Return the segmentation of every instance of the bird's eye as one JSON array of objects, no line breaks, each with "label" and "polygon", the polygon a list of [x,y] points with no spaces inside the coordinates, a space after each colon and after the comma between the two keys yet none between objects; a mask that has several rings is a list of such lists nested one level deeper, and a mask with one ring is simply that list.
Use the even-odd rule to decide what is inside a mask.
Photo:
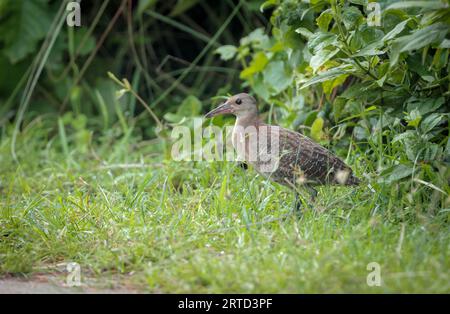
[{"label": "bird's eye", "polygon": [[235,103],[239,105],[242,103],[242,100],[238,98],[239,99],[236,99]]}]

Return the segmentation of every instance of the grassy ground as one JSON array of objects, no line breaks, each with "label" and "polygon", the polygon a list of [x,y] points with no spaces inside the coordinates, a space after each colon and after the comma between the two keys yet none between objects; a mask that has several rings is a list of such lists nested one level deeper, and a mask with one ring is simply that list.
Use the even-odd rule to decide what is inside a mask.
[{"label": "grassy ground", "polygon": [[[10,152],[10,136],[4,131],[0,147],[0,275],[32,274],[62,262],[79,262],[83,276],[97,278],[123,278],[145,292],[281,292],[292,293],[315,292],[367,292],[371,293],[402,292],[450,292],[448,212],[406,214],[394,195],[388,200],[377,192],[373,193],[364,185],[357,189],[323,188],[313,210],[306,210],[300,219],[290,213],[294,197],[285,189],[265,181],[250,169],[246,171],[231,163],[187,162],[166,161],[158,152],[157,144],[111,134],[94,136],[94,142],[103,142],[83,147],[72,145],[63,132],[55,134],[38,118],[19,136],[17,147],[20,164],[13,161]],[[366,268],[369,262],[380,263],[382,282],[381,287],[369,287],[365,281],[369,272]]]}]

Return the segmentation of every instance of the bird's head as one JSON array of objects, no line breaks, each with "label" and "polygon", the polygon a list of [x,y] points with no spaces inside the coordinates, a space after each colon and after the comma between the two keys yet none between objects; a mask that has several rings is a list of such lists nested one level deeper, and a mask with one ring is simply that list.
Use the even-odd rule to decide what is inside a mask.
[{"label": "bird's head", "polygon": [[226,102],[222,104],[205,115],[206,118],[210,118],[222,114],[232,114],[238,117],[243,117],[255,115],[255,117],[258,113],[256,101],[254,97],[245,93],[242,93],[229,97]]}]

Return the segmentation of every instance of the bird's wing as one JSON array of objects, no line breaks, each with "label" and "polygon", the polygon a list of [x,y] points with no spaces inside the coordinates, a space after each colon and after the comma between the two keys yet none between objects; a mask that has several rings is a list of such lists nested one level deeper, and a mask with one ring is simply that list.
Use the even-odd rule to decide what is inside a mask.
[{"label": "bird's wing", "polygon": [[294,184],[303,183],[321,184],[330,183],[347,184],[347,179],[352,177],[351,170],[343,161],[328,150],[305,136],[299,133],[279,127],[279,130],[272,129],[274,132],[278,132],[280,147],[280,159],[278,172],[280,177],[291,178]]}]

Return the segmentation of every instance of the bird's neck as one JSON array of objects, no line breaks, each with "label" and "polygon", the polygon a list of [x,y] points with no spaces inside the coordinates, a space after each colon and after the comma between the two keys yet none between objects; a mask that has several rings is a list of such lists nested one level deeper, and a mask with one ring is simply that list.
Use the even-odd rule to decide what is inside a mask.
[{"label": "bird's neck", "polygon": [[261,122],[259,118],[258,114],[250,114],[252,115],[238,116],[236,119],[235,127],[236,126],[240,126],[245,128],[249,126],[256,126],[260,124]]}]

